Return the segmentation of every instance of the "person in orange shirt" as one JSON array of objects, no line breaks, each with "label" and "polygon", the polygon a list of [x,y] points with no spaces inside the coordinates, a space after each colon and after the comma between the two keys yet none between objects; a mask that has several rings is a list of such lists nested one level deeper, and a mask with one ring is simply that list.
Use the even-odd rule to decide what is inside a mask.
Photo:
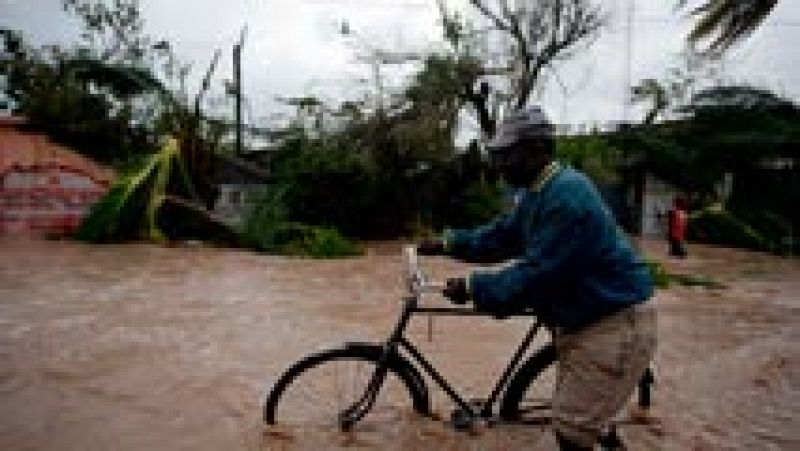
[{"label": "person in orange shirt", "polygon": [[688,212],[686,200],[681,196],[676,196],[673,203],[673,206],[668,215],[668,227],[669,255],[685,259],[687,253],[685,242],[688,225]]}]

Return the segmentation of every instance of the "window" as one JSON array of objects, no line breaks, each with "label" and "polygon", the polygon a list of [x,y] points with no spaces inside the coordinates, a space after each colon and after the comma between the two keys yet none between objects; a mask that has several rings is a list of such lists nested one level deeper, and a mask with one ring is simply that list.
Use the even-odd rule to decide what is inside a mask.
[{"label": "window", "polygon": [[242,200],[242,192],[234,189],[230,192],[229,199],[230,203],[234,205],[238,205],[241,204]]}]

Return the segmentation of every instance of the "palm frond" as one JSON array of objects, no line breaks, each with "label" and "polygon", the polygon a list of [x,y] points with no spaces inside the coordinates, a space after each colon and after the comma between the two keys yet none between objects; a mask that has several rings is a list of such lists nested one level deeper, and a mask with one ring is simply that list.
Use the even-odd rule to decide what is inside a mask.
[{"label": "palm frond", "polygon": [[[687,38],[690,43],[696,44],[702,41],[709,41],[707,50],[717,53],[724,51],[756,30],[767,17],[776,5],[778,0],[709,0],[693,10],[692,15],[700,17]],[[677,6],[685,6],[686,0],[681,0]]]}]

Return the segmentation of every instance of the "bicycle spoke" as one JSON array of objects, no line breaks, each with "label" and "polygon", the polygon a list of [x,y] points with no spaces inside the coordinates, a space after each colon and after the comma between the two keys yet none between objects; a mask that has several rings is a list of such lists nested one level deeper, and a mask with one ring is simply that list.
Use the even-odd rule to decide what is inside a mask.
[{"label": "bicycle spoke", "polygon": [[555,391],[557,370],[555,365],[551,365],[541,373],[537,377],[528,388],[519,406],[521,416],[520,420],[524,422],[530,422],[539,423],[547,420],[552,406],[552,401]]},{"label": "bicycle spoke", "polygon": [[[326,427],[338,427],[340,415],[348,409],[353,408],[362,409],[367,407],[368,398],[363,398],[376,370],[374,362],[356,359],[343,358],[326,362],[322,365],[312,367],[301,373],[301,377],[291,383],[282,395],[278,410],[279,423],[299,425],[316,425]],[[396,404],[408,404],[408,396],[405,388],[399,380],[391,374],[387,374],[387,380],[380,386],[375,403],[367,413],[367,417],[363,420],[372,423],[383,423],[397,417],[400,410]],[[399,395],[406,393],[405,398]]]}]

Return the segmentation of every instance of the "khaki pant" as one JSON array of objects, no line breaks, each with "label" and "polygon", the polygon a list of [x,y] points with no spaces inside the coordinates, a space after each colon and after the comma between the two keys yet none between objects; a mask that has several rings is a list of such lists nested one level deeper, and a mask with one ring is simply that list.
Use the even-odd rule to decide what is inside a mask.
[{"label": "khaki pant", "polygon": [[555,394],[553,402],[553,425],[557,432],[577,444],[592,447],[617,413],[624,407],[654,355],[656,336],[656,325],[655,308],[651,301],[631,307],[607,317],[585,329],[572,333],[554,332],[554,339],[558,354],[558,369]]}]

